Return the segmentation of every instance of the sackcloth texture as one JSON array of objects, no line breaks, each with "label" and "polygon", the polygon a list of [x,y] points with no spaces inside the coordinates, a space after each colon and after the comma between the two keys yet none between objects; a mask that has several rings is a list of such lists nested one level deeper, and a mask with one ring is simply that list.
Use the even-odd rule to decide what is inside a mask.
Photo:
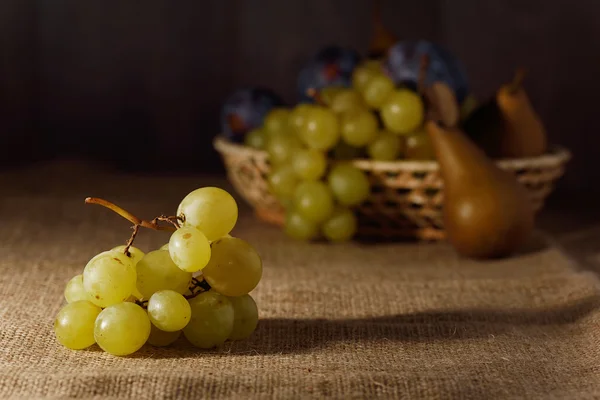
[{"label": "sackcloth texture", "polygon": [[[147,346],[131,357],[113,357],[94,347],[80,352],[63,349],[55,340],[51,323],[63,303],[63,286],[94,254],[125,242],[130,232],[128,223],[102,207],[82,204],[84,196],[106,197],[143,218],[174,212],[181,198],[195,187],[227,184],[218,177],[183,178],[126,176],[68,164],[59,168],[33,168],[0,175],[0,399],[72,398],[127,399],[263,398],[408,399],[564,399],[600,398],[600,283],[594,274],[585,271],[541,235],[519,256],[485,263],[461,259],[446,244],[300,244],[285,237],[280,230],[258,221],[241,201],[241,217],[234,234],[251,242],[264,258],[264,278],[252,294],[260,309],[259,328],[250,338],[209,351],[196,350],[182,338],[174,346],[162,349]],[[147,252],[167,242],[169,234],[143,230],[135,243]]]}]

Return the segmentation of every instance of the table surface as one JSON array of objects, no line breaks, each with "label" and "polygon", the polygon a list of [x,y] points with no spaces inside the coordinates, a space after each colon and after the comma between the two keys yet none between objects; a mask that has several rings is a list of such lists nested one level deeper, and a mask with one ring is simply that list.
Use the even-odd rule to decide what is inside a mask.
[{"label": "table surface", "polygon": [[[88,259],[98,252],[122,243],[129,235],[128,224],[101,207],[82,205],[86,195],[110,199],[146,219],[173,210],[186,193],[202,185],[228,186],[221,176],[182,177],[127,175],[76,162],[63,162],[0,173],[0,255],[0,344],[0,398],[194,398],[198,397],[251,398],[578,398],[600,396],[600,282],[595,274],[600,270],[600,225],[594,215],[576,210],[546,210],[538,222],[540,230],[526,249],[513,258],[484,263],[459,258],[446,244],[301,244],[288,239],[276,228],[258,221],[244,204],[235,234],[253,243],[264,259],[264,278],[253,294],[260,308],[261,321],[253,337],[208,351],[194,349],[182,339],[166,350],[148,346],[132,357],[111,357],[97,348],[76,352],[61,348],[53,339],[52,318],[64,303],[61,293],[68,278],[80,272]],[[143,231],[136,243],[146,251],[160,246],[169,238],[162,233]]]}]

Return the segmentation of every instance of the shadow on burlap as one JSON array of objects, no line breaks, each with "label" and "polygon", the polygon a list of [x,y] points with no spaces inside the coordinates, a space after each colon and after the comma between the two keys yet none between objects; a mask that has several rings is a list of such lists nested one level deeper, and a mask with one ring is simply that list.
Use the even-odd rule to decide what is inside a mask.
[{"label": "shadow on burlap", "polygon": [[[467,399],[514,398],[600,398],[600,284],[594,275],[580,270],[563,253],[538,240],[521,255],[510,259],[483,263],[459,259],[448,246],[437,244],[354,244],[350,245],[300,244],[283,237],[279,230],[257,222],[251,215],[245,213],[234,233],[256,245],[264,259],[264,279],[253,293],[261,312],[260,326],[251,338],[210,351],[198,351],[182,339],[168,349],[146,347],[132,357],[119,358],[105,354],[95,346],[85,351],[68,351],[56,343],[52,330],[53,317],[63,304],[62,291],[68,279],[81,271],[87,260],[100,251],[122,243],[129,234],[127,223],[99,208],[82,205],[83,195],[104,195],[100,190],[86,193],[12,193],[0,200],[0,268],[0,397],[29,399],[45,397],[168,399],[211,397],[240,398],[463,398]],[[144,182],[157,189],[136,192],[141,198],[122,196],[123,205],[144,217],[172,212],[177,200],[195,186],[190,181],[171,188],[158,179]],[[143,231],[137,243],[145,250],[156,248],[168,240],[165,234]],[[117,190],[106,184],[111,196],[119,197],[119,190],[131,192],[133,185],[123,185]]]}]

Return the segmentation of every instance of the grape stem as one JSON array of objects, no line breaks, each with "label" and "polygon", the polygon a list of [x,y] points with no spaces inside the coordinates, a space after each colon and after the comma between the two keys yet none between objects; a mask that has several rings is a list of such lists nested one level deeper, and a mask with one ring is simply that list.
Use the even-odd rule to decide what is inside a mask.
[{"label": "grape stem", "polygon": [[[106,200],[92,197],[85,198],[85,204],[95,204],[100,205],[109,209],[113,211],[122,217],[133,223],[134,225],[142,227],[159,231],[169,231],[173,232],[178,228],[171,226],[158,225],[158,221],[162,221],[162,217],[158,217],[150,221],[143,220],[135,216],[129,212],[118,206]],[[164,217],[167,218],[173,218],[171,217]]]},{"label": "grape stem", "polygon": [[131,236],[127,242],[126,246],[124,249],[124,253],[129,257],[131,257],[131,255],[129,251],[130,247],[132,246],[136,236],[137,236],[139,229],[140,225],[137,225],[137,224],[132,227],[133,231]]},{"label": "grape stem", "polygon": [[306,90],[306,94],[314,100],[318,105],[325,106],[325,103],[319,92],[319,91],[314,88],[309,88]]},{"label": "grape stem", "polygon": [[191,294],[187,295],[184,295],[185,298],[189,300],[197,296],[202,293],[210,290],[211,288],[210,284],[203,278],[202,279],[192,278],[192,280],[191,284],[189,288]]}]

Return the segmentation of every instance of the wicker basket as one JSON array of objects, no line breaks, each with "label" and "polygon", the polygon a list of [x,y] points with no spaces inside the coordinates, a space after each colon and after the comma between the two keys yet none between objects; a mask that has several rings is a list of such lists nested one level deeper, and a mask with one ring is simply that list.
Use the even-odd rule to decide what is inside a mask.
[{"label": "wicker basket", "polygon": [[[406,161],[384,162],[359,159],[352,163],[365,172],[371,181],[372,193],[369,199],[356,209],[359,222],[358,236],[364,238],[391,239],[439,240],[445,238],[442,220],[443,195],[442,190],[443,182],[438,172],[438,164],[434,161]],[[270,192],[267,179],[270,167],[266,152],[233,143],[217,136],[213,145],[221,155],[227,170],[229,180],[242,197],[253,206],[258,216],[267,222],[282,225],[284,221],[284,210],[280,203]],[[520,182],[528,188],[536,211],[543,207],[545,199],[553,189],[555,181],[563,175],[565,164],[570,158],[570,154],[565,148],[555,147],[548,154],[534,158],[500,160],[496,163],[502,168],[514,172]]]}]

